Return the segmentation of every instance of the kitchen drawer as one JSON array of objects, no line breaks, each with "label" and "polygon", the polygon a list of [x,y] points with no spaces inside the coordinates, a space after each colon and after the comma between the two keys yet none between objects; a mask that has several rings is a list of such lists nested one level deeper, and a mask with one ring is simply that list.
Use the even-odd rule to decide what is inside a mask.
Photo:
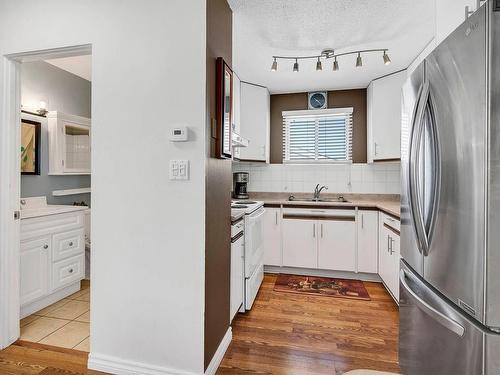
[{"label": "kitchen drawer", "polygon": [[84,215],[83,211],[75,211],[77,212],[72,212],[52,215],[32,218],[24,219],[21,220],[21,241],[54,233],[64,232],[80,228],[84,228]]},{"label": "kitchen drawer", "polygon": [[283,207],[283,217],[287,219],[295,219],[293,218],[302,219],[323,219],[328,220],[343,219],[350,219],[355,220],[356,211],[351,208],[342,209],[326,208],[327,209],[321,208],[316,209],[314,208],[299,208]]},{"label": "kitchen drawer", "polygon": [[52,248],[52,261],[55,262],[71,257],[79,255],[84,253],[85,247],[85,240],[84,229],[79,229],[77,230],[60,233],[53,235]]},{"label": "kitchen drawer", "polygon": [[84,278],[85,270],[85,256],[86,255],[83,254],[70,258],[52,264],[52,291],[67,286]]},{"label": "kitchen drawer", "polygon": [[381,215],[381,219],[382,225],[385,224],[398,232],[400,232],[400,220],[397,219],[391,216],[381,212],[380,215]]}]

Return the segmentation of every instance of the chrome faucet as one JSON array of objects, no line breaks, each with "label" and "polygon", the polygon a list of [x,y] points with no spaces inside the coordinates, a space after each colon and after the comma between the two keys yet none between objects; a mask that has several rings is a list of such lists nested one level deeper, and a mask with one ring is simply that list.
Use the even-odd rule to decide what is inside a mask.
[{"label": "chrome faucet", "polygon": [[323,190],[328,190],[328,187],[323,185],[323,186],[320,187],[320,184],[317,184],[314,191],[313,199],[315,200],[319,200],[320,196],[320,194],[322,191]]}]

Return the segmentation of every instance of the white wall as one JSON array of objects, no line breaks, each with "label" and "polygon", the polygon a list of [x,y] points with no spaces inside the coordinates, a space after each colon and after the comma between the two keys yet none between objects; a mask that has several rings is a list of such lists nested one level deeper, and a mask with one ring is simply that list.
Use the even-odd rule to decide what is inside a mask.
[{"label": "white wall", "polygon": [[[205,171],[205,127],[206,23],[205,0],[92,1],[78,0],[16,1],[0,0],[0,55],[91,43],[93,73],[92,96],[93,147],[92,152],[92,230],[93,242],[91,310],[91,365],[95,366],[96,360],[136,363],[166,373],[168,368],[198,374],[203,372]],[[173,182],[168,179],[168,160],[175,158],[191,160],[190,182]],[[173,144],[168,141],[168,128],[180,124],[189,126],[193,135],[191,143]],[[0,138],[9,134],[4,114],[0,113]],[[4,103],[4,78],[3,73],[0,77],[0,103]],[[4,70],[5,60],[0,56],[0,71]]]},{"label": "white wall", "polygon": [[240,171],[249,172],[249,179],[248,192],[278,192],[313,193],[316,184],[327,185],[330,193],[361,193],[400,194],[400,162],[392,163],[362,164],[303,165],[250,163],[233,163],[233,172]]}]

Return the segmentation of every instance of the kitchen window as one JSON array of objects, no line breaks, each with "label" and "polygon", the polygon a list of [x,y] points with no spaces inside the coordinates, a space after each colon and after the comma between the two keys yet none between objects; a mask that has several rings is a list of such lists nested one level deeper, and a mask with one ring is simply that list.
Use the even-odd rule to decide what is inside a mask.
[{"label": "kitchen window", "polygon": [[317,163],[340,162],[352,162],[352,121],[353,107],[343,108],[297,111],[283,111],[283,159],[284,163]]}]

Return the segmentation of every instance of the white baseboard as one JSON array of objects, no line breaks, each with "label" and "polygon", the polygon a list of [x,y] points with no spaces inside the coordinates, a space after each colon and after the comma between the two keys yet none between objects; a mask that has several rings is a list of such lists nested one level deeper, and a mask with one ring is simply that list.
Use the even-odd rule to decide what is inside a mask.
[{"label": "white baseboard", "polygon": [[78,292],[81,287],[79,279],[78,281],[41,299],[23,306],[21,307],[20,312],[20,318],[22,319],[44,308],[69,296],[74,293]]},{"label": "white baseboard", "polygon": [[232,338],[232,329],[233,328],[229,327],[211,361],[205,372],[205,375],[215,375],[220,364],[231,342]]},{"label": "white baseboard", "polygon": [[[88,368],[92,370],[100,371],[112,374],[121,375],[200,375],[193,372],[189,372],[160,366],[151,365],[134,361],[124,360],[120,358],[105,355],[101,355],[94,353],[90,353],[88,361]],[[221,342],[204,375],[215,375],[218,368],[232,339],[232,331],[230,326]]]},{"label": "white baseboard", "polygon": [[383,282],[378,274],[355,272],[343,271],[322,270],[318,269],[299,268],[291,267],[269,266],[264,266],[264,272],[273,273],[279,273],[297,275],[338,278],[351,279],[373,282]]},{"label": "white baseboard", "polygon": [[88,361],[88,368],[92,370],[100,371],[112,374],[121,375],[139,375],[137,374],[146,375],[200,375],[193,372],[182,371],[165,367],[146,364],[134,361],[124,360],[120,358],[92,353],[90,353]]}]

